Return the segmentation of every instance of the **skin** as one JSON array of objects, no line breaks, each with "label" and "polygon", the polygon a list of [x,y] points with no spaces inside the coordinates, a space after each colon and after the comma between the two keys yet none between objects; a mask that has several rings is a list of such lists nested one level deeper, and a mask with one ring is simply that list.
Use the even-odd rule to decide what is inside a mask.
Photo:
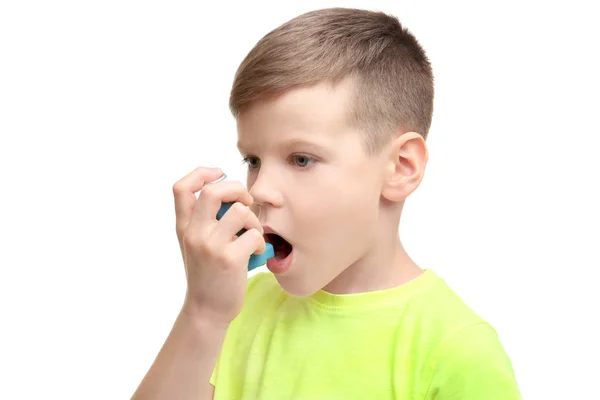
[{"label": "skin", "polygon": [[[238,117],[239,148],[249,165],[246,188],[239,182],[221,182],[205,186],[223,175],[220,169],[199,167],[173,185],[176,216],[176,231],[186,272],[187,291],[181,310],[165,343],[132,398],[137,400],[184,399],[212,399],[215,391],[208,381],[218,358],[229,325],[242,309],[246,290],[248,256],[264,252],[263,225],[268,225],[294,245],[293,261],[289,270],[275,276],[283,289],[294,295],[306,296],[321,290],[341,294],[379,290],[397,286],[417,277],[423,272],[411,259],[403,248],[398,231],[404,200],[420,185],[427,160],[427,149],[421,136],[414,132],[397,132],[376,155],[366,154],[364,144],[364,134],[348,123],[347,114],[353,86],[348,79],[335,87],[324,85],[295,89],[274,99],[253,104]],[[236,202],[220,221],[215,219],[221,202]],[[248,230],[239,237],[234,235],[243,228]]]}]

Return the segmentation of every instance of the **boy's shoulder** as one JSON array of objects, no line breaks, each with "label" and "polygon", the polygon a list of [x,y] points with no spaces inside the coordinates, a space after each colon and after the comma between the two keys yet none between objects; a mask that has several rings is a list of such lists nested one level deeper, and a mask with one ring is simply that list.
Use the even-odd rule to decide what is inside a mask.
[{"label": "boy's shoulder", "polygon": [[413,303],[411,309],[414,313],[419,315],[419,318],[427,321],[431,324],[431,328],[436,328],[447,333],[471,326],[488,323],[460,297],[446,281],[432,270],[427,269],[422,276],[427,282],[427,284],[422,285],[422,289],[412,297],[409,301]]},{"label": "boy's shoulder", "polygon": [[518,386],[511,361],[495,328],[464,301],[441,277],[430,271],[431,285],[414,297],[413,320],[417,321],[416,325],[422,327],[422,343],[418,347],[423,353],[424,364],[422,372],[430,378],[429,395],[455,399],[485,398],[490,399],[521,399]]}]

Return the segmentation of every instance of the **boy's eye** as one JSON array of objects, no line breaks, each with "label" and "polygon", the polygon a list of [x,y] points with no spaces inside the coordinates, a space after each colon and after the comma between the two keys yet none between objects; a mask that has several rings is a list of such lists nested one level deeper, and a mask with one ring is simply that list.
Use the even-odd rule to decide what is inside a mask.
[{"label": "boy's eye", "polygon": [[243,158],[243,162],[247,164],[249,168],[254,169],[259,168],[260,166],[260,160],[258,157],[252,156],[248,156]]},{"label": "boy's eye", "polygon": [[306,167],[311,163],[314,162],[314,158],[304,155],[294,155],[292,157],[296,166],[303,168]]}]

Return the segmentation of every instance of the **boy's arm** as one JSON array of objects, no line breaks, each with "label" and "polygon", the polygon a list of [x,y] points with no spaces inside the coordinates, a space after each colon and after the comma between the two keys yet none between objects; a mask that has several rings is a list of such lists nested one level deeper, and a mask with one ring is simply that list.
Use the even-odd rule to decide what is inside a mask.
[{"label": "boy's arm", "polygon": [[[206,186],[208,182],[213,182],[224,173],[219,169],[197,168],[176,183],[173,188],[176,213],[176,230],[186,272],[187,288],[184,304],[170,334],[150,369],[133,395],[134,400],[190,399],[199,400],[209,400],[214,396],[210,379],[220,353],[229,325],[241,311],[246,293],[248,260],[252,254],[263,253],[265,249],[262,226],[256,215],[248,208],[253,202],[253,198],[240,182],[222,182]],[[221,220],[217,219],[218,212],[225,201],[234,203]],[[244,228],[244,234],[236,236]],[[200,191],[197,200],[195,194]]]},{"label": "boy's arm", "polygon": [[500,342],[494,329],[486,323],[481,323],[461,330],[455,333],[441,345],[433,359],[433,377],[426,398],[438,400],[518,400],[522,399],[510,360]]},{"label": "boy's arm", "polygon": [[184,306],[175,322],[171,332],[154,362],[134,394],[132,400],[188,399],[201,400],[209,400],[213,398],[214,387],[208,382],[218,359],[228,326],[218,323],[212,322]]}]

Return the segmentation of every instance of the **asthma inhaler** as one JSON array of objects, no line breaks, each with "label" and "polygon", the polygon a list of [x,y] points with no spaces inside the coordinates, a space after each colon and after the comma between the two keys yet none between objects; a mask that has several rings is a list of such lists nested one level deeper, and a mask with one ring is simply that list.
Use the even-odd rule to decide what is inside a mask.
[{"label": "asthma inhaler", "polygon": [[[266,243],[266,248],[264,253],[260,254],[251,254],[248,265],[248,271],[251,271],[256,268],[262,265],[265,265],[268,259],[274,257],[274,249],[271,243]],[[231,207],[233,203],[227,202],[229,203],[223,203],[217,215],[217,220],[220,220],[227,210]],[[242,229],[241,231],[236,234],[239,236],[246,232],[246,229]]]}]

